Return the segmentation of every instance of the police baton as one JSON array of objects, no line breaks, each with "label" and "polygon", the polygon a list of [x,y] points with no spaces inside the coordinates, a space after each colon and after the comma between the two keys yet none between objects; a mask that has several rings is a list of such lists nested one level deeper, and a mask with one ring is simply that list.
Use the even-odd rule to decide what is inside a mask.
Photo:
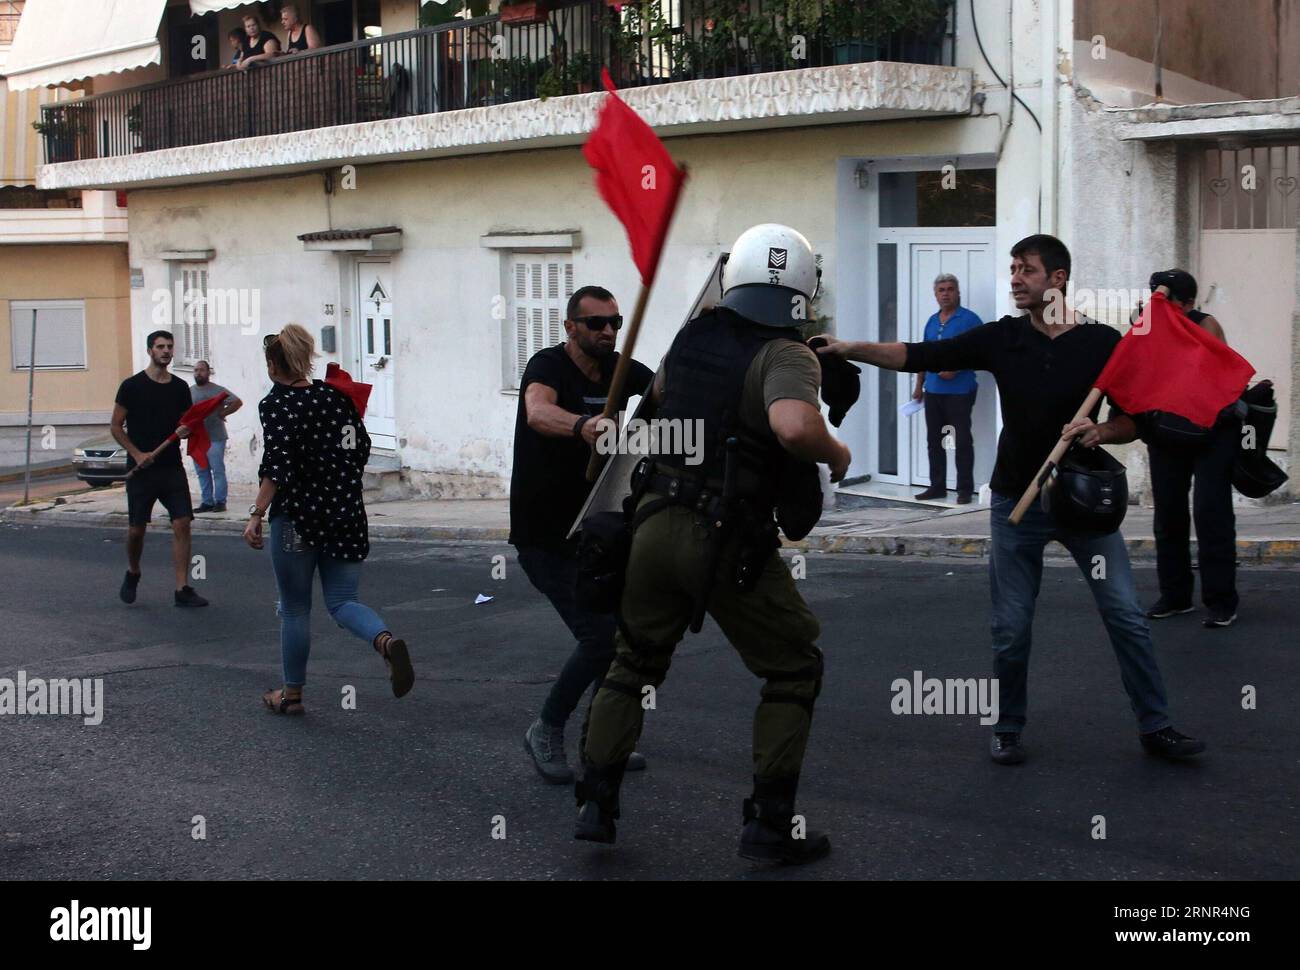
[{"label": "police baton", "polygon": [[735,511],[734,504],[736,492],[736,467],[738,463],[738,439],[734,436],[729,436],[725,443],[724,481],[720,505],[716,511],[717,517],[711,522],[707,548],[705,576],[702,587],[698,589],[689,628],[692,633],[700,633],[711,593],[716,582],[716,575],[723,545],[731,529]]}]

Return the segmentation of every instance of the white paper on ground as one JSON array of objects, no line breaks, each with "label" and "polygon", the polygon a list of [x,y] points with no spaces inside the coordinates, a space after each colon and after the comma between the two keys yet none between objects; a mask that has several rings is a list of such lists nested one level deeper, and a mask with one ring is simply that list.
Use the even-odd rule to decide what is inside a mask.
[{"label": "white paper on ground", "polygon": [[914,400],[909,400],[900,407],[899,411],[902,416],[908,417],[924,409],[924,403]]},{"label": "white paper on ground", "polygon": [[487,596],[482,594],[478,594],[475,601],[475,605],[486,603],[492,601],[493,597],[491,596]]}]

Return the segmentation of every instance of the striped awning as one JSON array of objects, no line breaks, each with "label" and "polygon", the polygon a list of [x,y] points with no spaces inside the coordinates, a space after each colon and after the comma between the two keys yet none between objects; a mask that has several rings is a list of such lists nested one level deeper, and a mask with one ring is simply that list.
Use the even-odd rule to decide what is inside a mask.
[{"label": "striped awning", "polygon": [[32,123],[40,120],[40,105],[71,99],[71,94],[67,90],[42,88],[24,91],[9,91],[4,81],[0,79],[0,186],[35,186],[37,167],[43,162],[42,151],[43,139],[32,127]]},{"label": "striped awning", "polygon": [[55,86],[162,62],[159,32],[166,0],[27,0],[5,67],[9,88],[15,92],[43,86]]},{"label": "striped awning", "polygon": [[250,5],[250,0],[189,0],[189,5],[193,14],[201,15],[206,13]]}]

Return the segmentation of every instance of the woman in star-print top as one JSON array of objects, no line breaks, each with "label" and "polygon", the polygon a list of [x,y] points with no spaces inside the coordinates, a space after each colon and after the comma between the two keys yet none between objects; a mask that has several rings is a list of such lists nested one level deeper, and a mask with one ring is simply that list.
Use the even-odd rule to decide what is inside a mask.
[{"label": "woman in star-print top", "polygon": [[353,402],[344,392],[309,377],[315,355],[313,338],[305,328],[291,323],[264,343],[272,391],[258,404],[265,446],[258,473],[261,484],[243,536],[253,549],[263,548],[262,518],[269,517],[272,562],[278,589],[284,686],[264,693],[264,705],[278,714],[303,714],[302,693],[310,647],[309,623],[313,574],[319,570],[323,597],[332,618],[342,627],[371,643],[386,661],[395,697],[409,692],[414,678],[405,641],[392,635],[379,615],[357,599],[361,565],[369,550],[367,523],[362,494],[362,474],[370,452],[370,439]]}]

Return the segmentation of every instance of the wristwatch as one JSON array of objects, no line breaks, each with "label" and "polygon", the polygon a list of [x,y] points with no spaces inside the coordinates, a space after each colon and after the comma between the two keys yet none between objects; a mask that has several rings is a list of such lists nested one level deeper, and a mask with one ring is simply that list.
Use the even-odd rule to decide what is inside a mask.
[{"label": "wristwatch", "polygon": [[249,509],[249,515],[253,517],[262,517],[264,514],[264,510],[260,509],[254,502]]},{"label": "wristwatch", "polygon": [[573,427],[573,433],[574,437],[581,437],[583,426],[591,419],[591,415],[583,415],[576,420]]}]

